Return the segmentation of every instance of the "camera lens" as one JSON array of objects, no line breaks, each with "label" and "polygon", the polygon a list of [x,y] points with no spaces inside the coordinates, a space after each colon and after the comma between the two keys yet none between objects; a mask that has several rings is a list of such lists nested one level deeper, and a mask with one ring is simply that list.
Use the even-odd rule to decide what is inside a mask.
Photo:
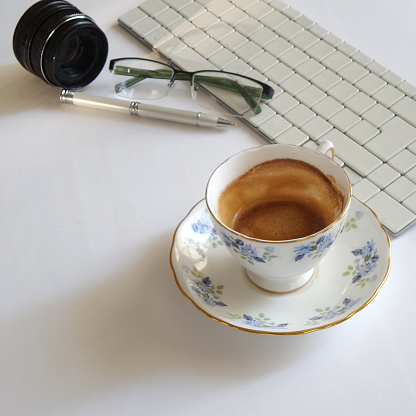
[{"label": "camera lens", "polygon": [[13,38],[13,50],[17,59],[25,69],[52,85],[70,89],[79,89],[91,83],[101,71],[106,61],[108,50],[108,43],[105,35],[90,17],[84,14],[71,4],[62,0],[43,0],[36,3],[27,10],[17,24]]}]

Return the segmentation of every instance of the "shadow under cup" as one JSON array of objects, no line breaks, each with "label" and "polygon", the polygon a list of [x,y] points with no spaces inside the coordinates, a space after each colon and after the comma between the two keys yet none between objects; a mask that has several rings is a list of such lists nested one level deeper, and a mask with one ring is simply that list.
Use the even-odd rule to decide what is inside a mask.
[{"label": "shadow under cup", "polygon": [[[218,234],[235,259],[245,268],[251,281],[260,288],[277,293],[285,293],[294,291],[305,285],[313,275],[314,269],[333,246],[344,225],[351,202],[351,184],[344,170],[328,156],[320,151],[298,146],[273,144],[258,147],[241,152],[228,159],[219,166],[210,177],[206,190],[206,200],[207,206]],[[311,234],[289,239],[272,240],[252,237],[236,231],[232,227],[230,223],[219,217],[219,200],[224,190],[237,179],[256,166],[277,159],[286,159],[303,162],[318,170],[323,179],[329,179],[341,196],[342,206],[330,223],[326,225],[321,229]],[[256,180],[250,186],[261,186],[260,179],[256,185]],[[307,204],[312,205],[313,200]]]}]

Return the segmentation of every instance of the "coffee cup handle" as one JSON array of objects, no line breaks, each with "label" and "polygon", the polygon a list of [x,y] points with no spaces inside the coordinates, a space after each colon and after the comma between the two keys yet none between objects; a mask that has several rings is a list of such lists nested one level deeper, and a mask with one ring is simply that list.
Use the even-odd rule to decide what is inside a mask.
[{"label": "coffee cup handle", "polygon": [[330,153],[331,151],[331,157],[333,161],[335,157],[334,146],[332,142],[328,140],[323,140],[319,145],[316,150],[327,155],[329,151]]}]

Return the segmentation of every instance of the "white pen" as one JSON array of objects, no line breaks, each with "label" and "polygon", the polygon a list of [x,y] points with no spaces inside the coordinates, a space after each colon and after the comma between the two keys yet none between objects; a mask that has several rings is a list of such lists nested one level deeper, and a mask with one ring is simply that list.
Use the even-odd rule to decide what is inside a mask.
[{"label": "white pen", "polygon": [[86,94],[63,89],[60,96],[61,103],[64,103],[91,108],[107,110],[115,112],[126,113],[137,116],[156,119],[186,124],[196,125],[202,127],[215,127],[232,126],[236,124],[217,116],[203,113],[158,106],[132,101],[127,101],[118,99],[101,97],[90,96]]}]

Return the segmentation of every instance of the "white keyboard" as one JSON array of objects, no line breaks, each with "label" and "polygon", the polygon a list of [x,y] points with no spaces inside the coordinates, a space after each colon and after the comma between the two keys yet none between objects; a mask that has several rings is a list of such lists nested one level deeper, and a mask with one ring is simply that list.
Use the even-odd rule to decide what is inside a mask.
[{"label": "white keyboard", "polygon": [[148,0],[119,18],[119,23],[132,34],[179,68],[189,71],[205,69],[219,69],[246,75],[267,82],[275,89],[274,99],[262,106],[261,114],[242,118],[254,129],[272,143],[283,143],[313,147],[323,140],[329,140],[334,143],[337,155],[337,162],[343,166],[352,181],[354,195],[376,212],[383,224],[392,235],[397,235],[416,222],[416,87],[339,38],[280,0]]}]

